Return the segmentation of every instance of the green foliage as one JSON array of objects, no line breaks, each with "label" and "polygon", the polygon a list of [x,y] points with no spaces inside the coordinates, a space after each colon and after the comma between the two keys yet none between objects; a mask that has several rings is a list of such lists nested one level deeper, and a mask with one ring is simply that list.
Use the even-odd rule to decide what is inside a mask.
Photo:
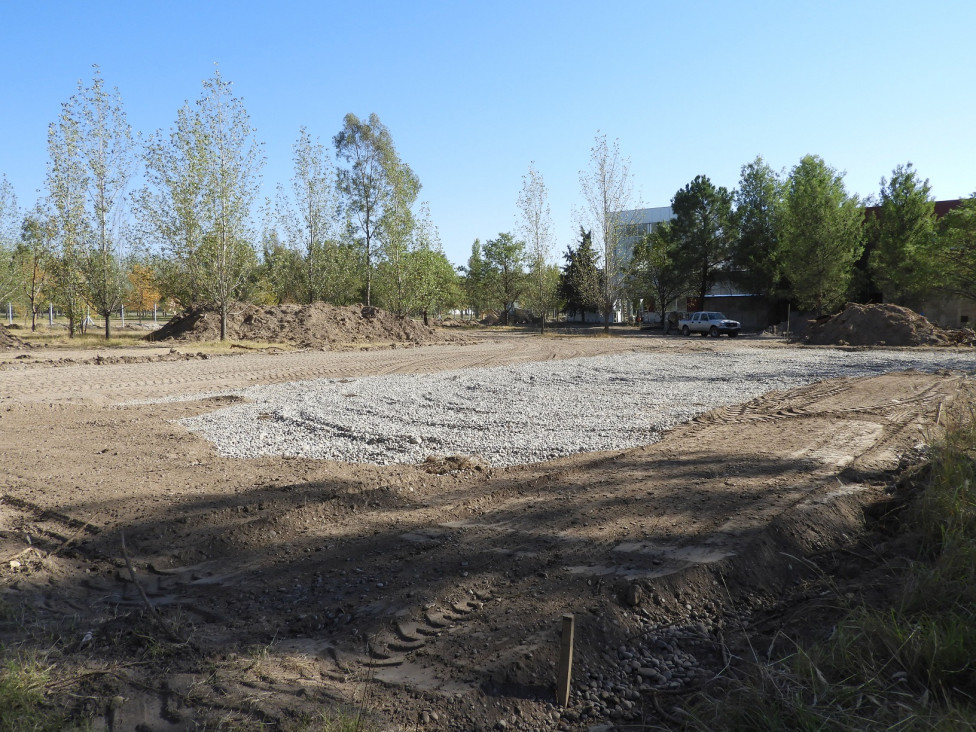
[{"label": "green foliage", "polygon": [[534,168],[534,163],[530,163],[529,171],[523,178],[523,185],[517,204],[520,233],[527,243],[527,254],[529,262],[528,283],[526,290],[525,304],[533,313],[541,318],[541,332],[545,332],[546,317],[553,310],[558,299],[558,269],[549,263],[552,247],[552,229],[551,214],[548,198],[548,190],[541,174]]},{"label": "green foliage", "polygon": [[900,535],[918,537],[919,555],[895,579],[894,601],[887,607],[858,606],[839,622],[831,639],[813,648],[803,649],[781,663],[758,664],[749,682],[734,686],[718,706],[697,705],[691,728],[713,730],[846,729],[880,730],[968,730],[976,725],[976,485],[976,425],[971,421],[949,430],[944,439],[933,447],[928,467],[916,473],[917,499],[903,510]]},{"label": "green foliage", "polygon": [[488,240],[485,244],[483,250],[486,289],[492,299],[502,305],[505,323],[507,326],[509,310],[522,295],[527,287],[526,256],[524,241],[516,240],[509,232],[502,232],[496,239]]},{"label": "green foliage", "polygon": [[907,305],[918,305],[932,290],[938,280],[934,202],[930,196],[929,181],[920,181],[917,173],[910,164],[895,167],[890,180],[881,179],[881,200],[876,215],[867,222],[870,272],[881,287],[886,301]]},{"label": "green foliage", "polygon": [[472,245],[472,251],[465,268],[463,286],[465,303],[474,313],[475,317],[479,318],[482,312],[487,308],[489,301],[487,280],[488,274],[482,255],[482,246],[479,239],[475,239]]},{"label": "green foliage", "polygon": [[196,123],[206,143],[203,159],[203,208],[204,234],[196,253],[200,266],[202,294],[207,301],[220,307],[221,315],[221,341],[226,340],[226,320],[228,306],[235,300],[240,299],[248,281],[248,276],[257,263],[257,256],[252,242],[251,215],[264,159],[246,110],[241,99],[232,95],[232,83],[224,80],[217,70],[212,78],[204,81],[202,94],[197,103]]},{"label": "green foliage", "polygon": [[565,263],[562,268],[558,293],[564,302],[564,308],[568,313],[573,314],[596,310],[599,306],[601,295],[601,273],[597,265],[597,254],[593,246],[592,235],[580,226],[580,240],[576,248],[568,247],[564,257]]},{"label": "green foliage", "polygon": [[53,706],[46,700],[44,691],[50,679],[50,668],[42,663],[35,655],[21,655],[7,660],[0,670],[0,732],[58,732],[65,728],[66,720],[61,710]]},{"label": "green foliage", "polygon": [[646,235],[635,245],[634,254],[629,269],[631,288],[635,296],[645,298],[651,301],[662,316],[675,299],[689,292],[694,285],[687,270],[679,265],[680,255],[680,246],[671,223],[664,223],[655,227],[651,233]]},{"label": "green foliage", "polygon": [[723,187],[716,188],[707,176],[700,175],[676,193],[672,200],[673,219],[671,223],[671,235],[676,243],[675,256],[675,266],[685,272],[689,280],[693,282],[701,302],[714,282],[717,273],[728,264],[732,256],[732,245],[736,238],[735,222],[732,213],[732,193]]},{"label": "green foliage", "polygon": [[6,301],[13,295],[18,288],[19,281],[15,257],[15,251],[17,244],[17,227],[20,216],[17,200],[14,190],[5,176],[0,175],[0,301]]},{"label": "green foliage", "polygon": [[148,186],[138,194],[137,214],[146,237],[160,245],[165,256],[156,268],[162,295],[184,307],[207,302],[221,310],[221,340],[226,340],[226,312],[230,303],[245,296],[252,284],[251,273],[257,263],[250,220],[264,158],[242,101],[233,95],[231,82],[225,81],[217,70],[213,77],[204,81],[202,92],[194,107],[185,106],[178,111],[176,124],[167,137],[159,131],[147,146],[145,158]]},{"label": "green foliage", "polygon": [[[279,190],[279,217],[284,228],[286,245],[297,254],[299,266],[288,268],[287,275],[292,280],[286,289],[293,290],[283,295],[291,301],[309,303],[319,300],[335,301],[337,281],[346,281],[350,273],[341,268],[351,264],[356,267],[355,257],[351,262],[335,250],[338,236],[339,205],[335,171],[322,143],[313,141],[306,128],[302,127],[294,148],[294,169],[290,197]],[[284,283],[279,281],[279,290]]]},{"label": "green foliage", "polygon": [[388,184],[388,193],[379,221],[378,232],[382,254],[382,264],[378,274],[377,288],[381,295],[380,300],[389,311],[405,316],[414,306],[417,293],[418,278],[423,279],[425,274],[422,270],[423,264],[428,261],[425,256],[410,256],[413,252],[424,248],[429,242],[417,245],[414,239],[417,222],[412,209],[421,188],[420,182],[409,166],[402,162],[391,142],[383,149],[382,168]]},{"label": "green foliage", "polygon": [[941,286],[945,291],[967,298],[976,300],[976,192],[971,197],[962,201],[960,206],[948,212],[940,221],[938,245],[936,256],[942,276]]},{"label": "green foliage", "polygon": [[391,194],[391,183],[388,177],[389,151],[393,149],[392,139],[388,129],[381,122],[376,114],[371,114],[367,121],[362,121],[355,115],[350,113],[345,116],[343,128],[333,139],[337,157],[347,165],[338,171],[338,189],[342,198],[350,232],[361,245],[365,267],[366,281],[366,304],[371,305],[375,254],[374,248],[386,202]]},{"label": "green foliage", "polygon": [[135,141],[124,111],[118,90],[107,91],[97,66],[90,87],[79,84],[78,91],[65,106],[65,112],[77,127],[77,144],[59,153],[74,156],[84,183],[86,228],[87,234],[80,249],[78,262],[81,272],[85,300],[104,319],[105,337],[110,338],[111,314],[122,306],[128,288],[123,262],[128,248],[128,233],[125,228],[128,203],[128,186],[136,171]]},{"label": "green foliage", "polygon": [[814,309],[818,314],[830,312],[843,303],[851,281],[854,265],[863,248],[863,211],[856,198],[847,195],[842,176],[817,156],[807,155],[792,169],[787,185],[781,216],[781,246],[783,270],[790,282],[792,295],[801,309]]},{"label": "green foliage", "polygon": [[771,295],[780,284],[781,270],[779,259],[779,225],[777,219],[783,200],[783,182],[760,156],[741,168],[739,186],[734,193],[736,227],[738,235],[732,245],[732,262],[740,277],[740,285],[746,293]]}]

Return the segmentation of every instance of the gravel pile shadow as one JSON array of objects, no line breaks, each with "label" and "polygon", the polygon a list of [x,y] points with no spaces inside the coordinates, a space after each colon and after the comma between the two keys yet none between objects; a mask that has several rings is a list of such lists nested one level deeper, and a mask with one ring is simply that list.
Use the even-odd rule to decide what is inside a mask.
[{"label": "gravel pile shadow", "polygon": [[30,348],[29,345],[14,335],[4,326],[0,324],[0,350],[9,350]]},{"label": "gravel pile shadow", "polygon": [[[304,348],[335,348],[344,344],[373,342],[415,345],[467,341],[463,336],[439,332],[407,317],[398,316],[378,308],[358,305],[341,307],[328,304],[263,306],[235,303],[228,312],[227,336],[234,340],[287,343]],[[212,341],[220,338],[220,312],[213,307],[194,307],[173,318],[160,329],[146,338],[151,341],[175,340],[190,341]]]},{"label": "gravel pile shadow", "polygon": [[892,304],[868,304],[848,303],[841,312],[831,317],[810,324],[805,341],[811,345],[894,346],[935,346],[976,345],[976,332],[967,329],[957,330],[944,330],[933,324],[924,317],[908,308]]}]

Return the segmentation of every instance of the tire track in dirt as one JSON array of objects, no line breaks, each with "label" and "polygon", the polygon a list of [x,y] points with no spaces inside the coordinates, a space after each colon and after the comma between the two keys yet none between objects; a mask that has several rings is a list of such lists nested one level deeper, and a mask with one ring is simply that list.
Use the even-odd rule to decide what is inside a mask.
[{"label": "tire track in dirt", "polygon": [[259,384],[325,378],[335,378],[402,373],[428,373],[446,370],[505,365],[530,361],[561,360],[582,356],[633,351],[638,344],[628,339],[544,339],[510,334],[471,345],[438,345],[417,348],[362,352],[339,352],[315,351],[278,354],[248,354],[212,357],[207,359],[126,364],[88,364],[41,368],[20,367],[0,369],[0,400],[7,403],[33,401],[115,403],[139,399],[158,398],[180,394],[240,388]]}]

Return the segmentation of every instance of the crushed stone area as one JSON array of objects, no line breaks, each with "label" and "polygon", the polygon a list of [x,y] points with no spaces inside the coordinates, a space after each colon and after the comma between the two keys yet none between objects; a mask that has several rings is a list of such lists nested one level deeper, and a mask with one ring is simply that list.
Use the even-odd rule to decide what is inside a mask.
[{"label": "crushed stone area", "polygon": [[866,376],[910,369],[931,372],[943,369],[973,371],[973,359],[966,353],[887,351],[852,352],[805,349],[758,350],[745,348],[692,354],[634,353],[423,374],[400,374],[350,379],[324,379],[256,386],[240,390],[176,397],[162,401],[187,401],[210,397],[236,397],[241,400],[217,411],[180,420],[186,428],[211,440],[222,455],[229,457],[287,456],[373,464],[414,464],[451,456],[473,457],[493,467],[535,463],[583,452],[625,449],[657,442],[662,432],[717,407],[743,402],[773,390],[783,390],[830,378]]}]

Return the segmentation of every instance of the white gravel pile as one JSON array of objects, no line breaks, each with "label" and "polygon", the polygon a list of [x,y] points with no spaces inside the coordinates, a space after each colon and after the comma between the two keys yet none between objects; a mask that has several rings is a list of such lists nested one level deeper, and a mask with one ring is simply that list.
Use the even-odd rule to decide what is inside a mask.
[{"label": "white gravel pile", "polygon": [[[221,454],[235,457],[288,456],[380,464],[423,462],[428,456],[478,456],[489,465],[504,466],[536,462],[580,452],[628,448],[657,441],[661,432],[716,407],[747,401],[761,394],[840,376],[862,376],[914,368],[925,371],[944,369],[972,370],[973,358],[950,352],[867,351],[859,352],[748,348],[706,353],[637,353],[413,375],[392,375],[350,379],[325,379],[258,386],[230,392],[249,400],[202,416],[182,420],[181,424],[213,441]],[[180,399],[200,399],[199,394]]]}]

